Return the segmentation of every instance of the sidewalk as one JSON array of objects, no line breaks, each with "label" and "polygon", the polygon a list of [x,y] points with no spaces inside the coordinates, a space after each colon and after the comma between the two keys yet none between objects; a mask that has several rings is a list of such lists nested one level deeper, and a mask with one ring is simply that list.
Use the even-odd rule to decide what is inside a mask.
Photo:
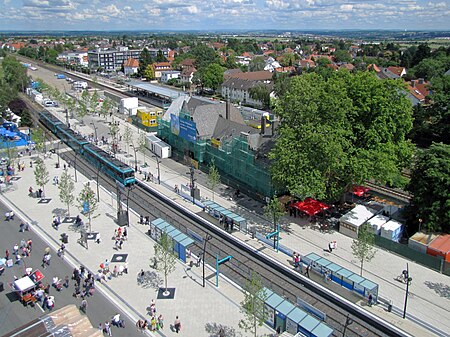
[{"label": "sidewalk", "polygon": [[[156,285],[162,278],[149,265],[154,253],[154,242],[145,233],[148,227],[138,224],[139,216],[131,211],[128,238],[121,251],[115,250],[112,237],[117,226],[115,220],[117,208],[116,199],[107,191],[100,189],[99,216],[92,220],[92,231],[100,233],[101,243],[97,244],[89,240],[88,249],[83,248],[76,240],[81,236],[72,224],[62,223],[58,231],[52,227],[52,218],[54,214],[63,214],[67,208],[60,202],[58,187],[50,182],[45,187],[46,197],[52,200],[48,203],[38,203],[38,199],[28,196],[28,187],[37,190],[33,170],[28,167],[29,156],[20,158],[28,168],[18,174],[20,179],[14,183],[14,187],[0,194],[0,199],[20,217],[31,224],[32,229],[44,237],[55,251],[61,243],[60,238],[61,233],[67,233],[70,241],[66,245],[65,259],[74,267],[82,264],[96,274],[99,269],[99,265],[107,259],[111,261],[110,269],[115,265],[111,260],[114,254],[127,254],[128,274],[112,278],[103,285],[97,284],[97,289],[103,292],[117,305],[127,312],[132,320],[136,321],[140,316],[150,320],[147,310],[153,298],[156,302],[158,314],[163,314],[166,326],[162,332],[163,336],[173,336],[177,335],[169,327],[178,315],[182,323],[184,336],[210,336],[222,327],[239,332],[238,323],[242,316],[239,303],[244,299],[240,289],[222,277],[218,289],[214,284],[213,270],[207,269],[206,275],[207,279],[206,287],[202,288],[201,267],[188,268],[189,263],[177,262],[176,269],[168,278],[168,286],[176,289],[174,299],[157,299]],[[63,168],[55,169],[58,156],[54,155],[46,160],[51,182],[53,177],[61,174]],[[83,186],[89,180],[78,172],[78,182],[74,194],[77,198]],[[148,273],[142,286],[137,284],[137,274],[142,269]],[[268,335],[274,332],[264,325],[258,333]],[[76,206],[72,206],[70,215],[75,216],[80,213]],[[53,263],[59,258],[54,254]],[[74,174],[74,169],[70,168],[69,173]],[[95,181],[90,181],[91,185],[95,186]],[[88,222],[82,215],[83,221]]]}]

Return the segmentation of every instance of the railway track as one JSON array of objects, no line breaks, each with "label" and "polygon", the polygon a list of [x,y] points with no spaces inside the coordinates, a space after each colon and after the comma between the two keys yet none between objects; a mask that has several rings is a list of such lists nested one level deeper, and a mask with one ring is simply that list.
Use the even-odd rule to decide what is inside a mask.
[{"label": "railway track", "polygon": [[[326,289],[284,266],[264,254],[241,242],[215,225],[209,222],[206,214],[196,219],[186,211],[180,211],[180,207],[170,203],[150,187],[139,184],[130,189],[126,191],[129,207],[140,214],[149,215],[151,220],[158,218],[163,218],[181,231],[187,233],[188,229],[203,237],[209,234],[212,238],[207,244],[205,261],[211,265],[215,263],[216,256],[222,257],[232,255],[233,259],[221,267],[221,272],[238,284],[243,286],[253,270],[260,274],[263,279],[265,286],[271,289],[291,302],[296,304],[297,296],[327,314],[326,324],[333,328],[335,336],[342,336],[345,329],[345,336],[406,336],[406,335],[387,326],[375,326],[376,316],[371,317],[371,323],[365,315],[371,315],[355,305],[331,293]],[[78,156],[77,161],[77,170],[89,177],[95,177],[98,171],[91,167],[85,160]],[[101,173],[99,177],[100,184],[108,190],[116,190],[116,184],[108,177]],[[74,163],[75,155],[70,149],[61,154],[65,160]],[[196,243],[192,251],[202,251],[201,244]],[[347,315],[351,317],[353,323],[346,327]]]}]

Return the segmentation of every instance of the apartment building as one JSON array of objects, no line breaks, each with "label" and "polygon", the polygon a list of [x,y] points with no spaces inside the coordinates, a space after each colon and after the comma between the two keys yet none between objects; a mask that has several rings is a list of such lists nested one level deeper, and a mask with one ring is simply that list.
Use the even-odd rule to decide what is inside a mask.
[{"label": "apartment building", "polygon": [[120,47],[117,49],[108,49],[104,50],[100,49],[88,52],[88,58],[89,68],[95,70],[102,67],[105,71],[116,71],[121,69],[124,64],[129,58],[138,59],[140,58],[141,50],[138,49],[130,50],[126,47]]}]

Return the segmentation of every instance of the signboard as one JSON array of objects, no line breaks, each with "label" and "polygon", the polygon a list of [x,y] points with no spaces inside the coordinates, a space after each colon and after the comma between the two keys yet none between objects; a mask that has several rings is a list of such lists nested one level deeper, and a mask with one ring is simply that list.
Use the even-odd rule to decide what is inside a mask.
[{"label": "signboard", "polygon": [[326,314],[308,303],[301,299],[302,298],[297,297],[297,306],[314,315],[323,321],[327,320],[326,319]]},{"label": "signboard", "polygon": [[192,121],[187,119],[181,118],[178,116],[172,114],[171,117],[171,132],[176,135],[193,143],[197,142],[196,141],[196,123]]},{"label": "signboard", "polygon": [[286,322],[286,331],[291,334],[294,335],[298,332],[298,327],[297,323],[288,318]]},{"label": "signboard", "polygon": [[266,318],[266,322],[269,326],[273,328],[274,327],[275,317],[275,310],[271,308],[271,307],[266,304],[265,305],[265,310],[267,314]]}]

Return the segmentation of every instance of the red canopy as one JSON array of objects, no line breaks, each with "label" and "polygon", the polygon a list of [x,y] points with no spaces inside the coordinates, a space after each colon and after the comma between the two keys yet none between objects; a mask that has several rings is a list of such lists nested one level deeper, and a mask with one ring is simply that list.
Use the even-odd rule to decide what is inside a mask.
[{"label": "red canopy", "polygon": [[362,197],[365,193],[369,191],[370,189],[364,186],[353,185],[353,194],[359,197]]},{"label": "red canopy", "polygon": [[329,206],[319,201],[315,200],[311,198],[307,198],[303,201],[297,202],[291,205],[294,207],[310,216],[316,215],[318,213],[329,208]]}]

